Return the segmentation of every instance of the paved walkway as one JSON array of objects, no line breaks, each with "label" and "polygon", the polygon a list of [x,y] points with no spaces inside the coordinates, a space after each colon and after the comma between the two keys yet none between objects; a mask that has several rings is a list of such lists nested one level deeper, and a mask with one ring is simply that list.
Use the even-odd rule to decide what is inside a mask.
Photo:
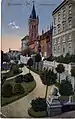
[{"label": "paved walkway", "polygon": [[[44,97],[45,96],[45,92],[46,88],[45,85],[43,85],[39,76],[39,75],[36,74],[31,71],[32,75],[33,75],[36,82],[36,88],[30,93],[26,96],[12,103],[2,107],[2,112],[5,116],[6,114],[6,117],[13,118],[11,117],[18,118],[18,117],[22,118],[25,117],[23,118],[28,117],[29,117],[28,113],[28,109],[30,106],[30,104],[31,100],[36,98],[37,97]],[[23,73],[21,74],[25,74],[29,72],[29,71],[25,66],[23,69]],[[50,95],[50,91],[52,87],[49,87],[48,91],[48,95]]]}]

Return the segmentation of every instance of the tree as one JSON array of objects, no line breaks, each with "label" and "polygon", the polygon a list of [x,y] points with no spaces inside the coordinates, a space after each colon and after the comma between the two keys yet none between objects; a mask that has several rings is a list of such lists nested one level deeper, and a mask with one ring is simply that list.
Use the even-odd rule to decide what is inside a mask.
[{"label": "tree", "polygon": [[59,73],[59,84],[60,82],[60,74],[64,72],[65,70],[65,66],[64,68],[63,64],[58,64],[56,68],[57,73]]},{"label": "tree", "polygon": [[66,80],[62,80],[60,85],[59,88],[59,93],[63,96],[69,96],[73,94],[73,90],[71,82],[68,80],[68,77],[66,77]]},{"label": "tree", "polygon": [[74,89],[75,91],[75,68],[72,68],[71,71],[71,76],[73,76],[74,78]]},{"label": "tree", "polygon": [[37,62],[37,72],[38,70],[38,64],[41,60],[42,59],[40,54],[38,54],[40,53],[36,54],[35,58],[35,62]]},{"label": "tree", "polygon": [[19,65],[21,69],[21,71],[24,66],[24,64],[22,63]]},{"label": "tree", "polygon": [[38,112],[39,111],[46,111],[47,108],[47,104],[45,99],[43,98],[37,98],[34,100],[32,100],[31,105],[34,111]]},{"label": "tree", "polygon": [[29,67],[29,72],[30,74],[30,69],[32,65],[33,67],[33,60],[34,59],[30,58],[27,63],[27,64]]},{"label": "tree", "polygon": [[3,53],[3,62],[9,62],[10,61],[9,56],[5,53]]},{"label": "tree", "polygon": [[41,75],[42,76],[40,76],[43,84],[47,86],[46,87],[45,100],[47,98],[48,86],[52,85],[56,83],[57,75],[57,74],[52,71],[54,70],[51,70],[47,71],[49,70],[44,70]]}]

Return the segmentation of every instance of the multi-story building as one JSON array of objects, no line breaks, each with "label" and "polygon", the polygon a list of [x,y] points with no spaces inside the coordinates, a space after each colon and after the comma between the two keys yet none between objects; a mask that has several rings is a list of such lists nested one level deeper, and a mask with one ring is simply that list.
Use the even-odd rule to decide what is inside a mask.
[{"label": "multi-story building", "polygon": [[36,14],[35,7],[34,3],[33,6],[32,11],[30,15],[28,24],[29,26],[29,47],[34,51],[36,51],[36,47],[38,38],[38,31],[39,19],[37,15]]},{"label": "multi-story building", "polygon": [[53,31],[52,46],[52,52],[54,56],[65,55],[68,53],[73,54],[75,54],[75,0],[64,0],[53,12],[53,14],[52,12],[54,22],[53,23]]},{"label": "multi-story building", "polygon": [[27,49],[28,48],[29,36],[27,35],[22,39],[21,40],[21,51],[23,51]]},{"label": "multi-story building", "polygon": [[52,26],[49,31],[48,29],[48,31],[44,33],[44,31],[42,31],[42,35],[40,37],[41,50],[42,56],[48,57],[49,56],[52,54],[52,30],[53,32],[52,28]]}]

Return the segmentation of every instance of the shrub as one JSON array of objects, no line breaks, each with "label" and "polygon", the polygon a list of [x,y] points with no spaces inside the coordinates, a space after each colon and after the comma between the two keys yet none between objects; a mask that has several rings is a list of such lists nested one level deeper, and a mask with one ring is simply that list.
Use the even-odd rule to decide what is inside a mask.
[{"label": "shrub", "polygon": [[66,112],[75,110],[75,104],[71,105],[73,104],[65,104],[67,105],[63,105],[62,108],[62,112]]},{"label": "shrub", "polygon": [[12,95],[12,86],[10,84],[6,84],[4,85],[3,85],[2,89],[2,93],[3,97],[11,97]]},{"label": "shrub", "polygon": [[15,74],[15,75],[21,72],[19,69],[14,69],[13,74]]},{"label": "shrub", "polygon": [[39,111],[45,111],[47,108],[46,100],[43,98],[37,98],[34,100],[32,100],[31,105],[34,111],[38,112]]},{"label": "shrub", "polygon": [[5,76],[2,77],[1,75],[1,84],[3,85],[6,80],[7,77]]},{"label": "shrub", "polygon": [[59,88],[59,93],[63,96],[69,96],[73,94],[73,90],[71,82],[69,81],[67,77],[66,76],[66,80],[62,80],[60,85]]},{"label": "shrub", "polygon": [[14,94],[23,94],[24,93],[24,89],[22,85],[20,84],[15,84],[14,88],[14,92],[13,90]]},{"label": "shrub", "polygon": [[23,68],[24,66],[24,64],[22,63],[18,65],[20,66],[18,67]]},{"label": "shrub", "polygon": [[18,83],[22,83],[23,81],[23,75],[19,75],[21,76],[18,76],[15,78],[15,82]]},{"label": "shrub", "polygon": [[52,55],[50,56],[45,60],[50,61],[54,61],[54,57]]},{"label": "shrub", "polygon": [[34,79],[32,75],[30,74],[32,73],[30,73],[26,74],[23,78],[23,81],[26,82],[32,82]]}]

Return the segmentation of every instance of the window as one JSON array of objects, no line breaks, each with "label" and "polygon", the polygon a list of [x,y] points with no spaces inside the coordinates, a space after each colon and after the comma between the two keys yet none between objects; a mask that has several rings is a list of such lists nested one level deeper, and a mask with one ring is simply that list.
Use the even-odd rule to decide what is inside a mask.
[{"label": "window", "polygon": [[56,18],[54,18],[54,25],[56,25]]},{"label": "window", "polygon": [[66,15],[66,11],[64,7],[63,12],[63,19],[65,19]]},{"label": "window", "polygon": [[63,53],[65,53],[65,48],[63,46]]},{"label": "window", "polygon": [[58,22],[60,22],[60,11],[58,14]]},{"label": "window", "polygon": [[68,40],[71,41],[72,39],[72,34],[70,32]]},{"label": "window", "polygon": [[64,54],[66,50],[65,47],[66,49],[65,45],[67,44],[63,43],[62,48]]},{"label": "window", "polygon": [[59,37],[58,39],[58,44],[62,43],[61,42],[61,39]]},{"label": "window", "polygon": [[58,52],[60,52],[61,48],[59,44],[58,48]]},{"label": "window", "polygon": [[54,53],[56,53],[56,47],[54,47]]},{"label": "window", "polygon": [[70,50],[72,47],[72,43],[70,42],[68,44]]},{"label": "window", "polygon": [[69,4],[69,14],[73,13],[72,12],[72,4]]},{"label": "window", "polygon": [[54,39],[54,45],[56,45],[56,39]]},{"label": "window", "polygon": [[72,22],[73,21],[69,20],[69,28],[73,27],[72,26]]},{"label": "window", "polygon": [[62,42],[65,42],[65,36],[62,37]]},{"label": "window", "polygon": [[60,23],[58,26],[58,33],[60,33]]},{"label": "window", "polygon": [[56,27],[54,27],[54,34],[56,34]]},{"label": "window", "polygon": [[63,29],[64,31],[66,27],[66,23],[65,22],[61,23],[63,24]]}]

